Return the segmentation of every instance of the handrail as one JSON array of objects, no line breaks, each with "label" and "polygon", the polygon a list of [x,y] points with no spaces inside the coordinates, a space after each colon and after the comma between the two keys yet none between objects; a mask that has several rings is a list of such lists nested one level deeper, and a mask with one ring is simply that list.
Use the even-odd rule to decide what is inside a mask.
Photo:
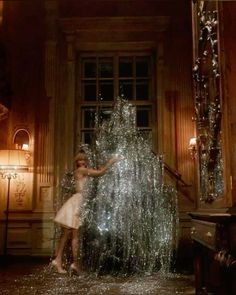
[{"label": "handrail", "polygon": [[[178,181],[180,181],[182,183],[182,187],[190,187],[193,185],[191,184],[187,184],[182,178],[181,174],[177,171],[172,168],[167,164],[164,161],[164,170],[166,171],[173,177]],[[185,196],[190,202],[194,203],[194,202],[193,198],[185,193],[182,195]]]},{"label": "handrail", "polygon": [[164,161],[164,169],[172,176],[176,179],[176,180],[181,182],[183,187],[190,187],[193,185],[191,184],[187,184],[182,178],[181,174],[177,171],[172,168],[166,163]]}]

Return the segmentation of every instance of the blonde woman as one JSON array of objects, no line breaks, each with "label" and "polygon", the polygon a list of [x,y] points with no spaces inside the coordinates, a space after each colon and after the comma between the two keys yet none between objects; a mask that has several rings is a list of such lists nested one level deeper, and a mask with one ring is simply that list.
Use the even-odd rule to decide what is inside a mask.
[{"label": "blonde woman", "polygon": [[55,268],[57,272],[63,274],[68,272],[63,268],[62,259],[65,245],[71,234],[71,242],[72,256],[73,260],[70,266],[69,271],[72,273],[79,274],[78,257],[78,229],[80,225],[79,212],[81,208],[83,201],[83,190],[85,186],[86,181],[88,177],[97,177],[103,175],[113,163],[115,163],[119,158],[116,156],[111,157],[104,166],[98,169],[91,168],[87,167],[87,160],[85,152],[80,151],[75,158],[76,169],[75,172],[76,193],[71,196],[64,204],[59,210],[56,215],[54,221],[62,226],[63,232],[58,244],[56,255],[55,259],[51,261],[51,266]]}]

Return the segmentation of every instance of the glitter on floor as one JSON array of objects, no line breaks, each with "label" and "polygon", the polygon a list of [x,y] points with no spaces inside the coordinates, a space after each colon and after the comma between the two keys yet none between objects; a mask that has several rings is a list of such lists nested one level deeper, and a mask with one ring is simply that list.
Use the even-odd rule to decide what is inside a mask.
[{"label": "glitter on floor", "polygon": [[31,260],[11,262],[0,269],[0,295],[71,295],[75,294],[84,295],[166,295],[173,295],[177,294],[186,295],[194,295],[194,276],[187,274],[170,274],[167,278],[163,278],[160,274],[155,274],[143,276],[131,276],[127,277],[115,276],[97,276],[94,274],[84,274],[81,276],[70,276],[66,274],[61,275],[56,273],[50,269],[46,261],[37,259],[33,262],[31,257]]}]

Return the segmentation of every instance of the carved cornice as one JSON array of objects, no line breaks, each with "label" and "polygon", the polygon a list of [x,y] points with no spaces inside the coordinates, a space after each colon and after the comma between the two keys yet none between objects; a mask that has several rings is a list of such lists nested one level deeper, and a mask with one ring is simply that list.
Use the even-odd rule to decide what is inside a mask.
[{"label": "carved cornice", "polygon": [[225,250],[222,250],[217,253],[216,252],[215,257],[214,255],[215,260],[219,262],[220,266],[229,269],[236,269],[236,257],[232,256],[229,252]]},{"label": "carved cornice", "polygon": [[0,103],[0,121],[7,118],[8,116],[8,114],[9,110],[4,105]]},{"label": "carved cornice", "polygon": [[91,17],[69,18],[63,18],[59,19],[59,25],[64,33],[74,33],[83,31],[87,32],[112,31],[120,31],[124,32],[131,31],[140,31],[138,32],[146,31],[157,32],[161,33],[167,30],[169,23],[169,17],[165,16],[160,16],[156,17]]}]

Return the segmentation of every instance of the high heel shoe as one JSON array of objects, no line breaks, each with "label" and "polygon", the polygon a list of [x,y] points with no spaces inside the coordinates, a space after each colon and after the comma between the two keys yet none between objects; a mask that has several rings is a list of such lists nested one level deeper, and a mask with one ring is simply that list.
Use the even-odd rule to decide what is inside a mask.
[{"label": "high heel shoe", "polygon": [[68,272],[64,269],[63,269],[61,265],[60,266],[56,260],[52,260],[50,264],[50,267],[56,269],[57,272],[61,274],[65,274]]},{"label": "high heel shoe", "polygon": [[79,275],[79,271],[78,266],[74,263],[73,262],[70,266],[69,270],[70,274],[70,276],[75,275]]}]

